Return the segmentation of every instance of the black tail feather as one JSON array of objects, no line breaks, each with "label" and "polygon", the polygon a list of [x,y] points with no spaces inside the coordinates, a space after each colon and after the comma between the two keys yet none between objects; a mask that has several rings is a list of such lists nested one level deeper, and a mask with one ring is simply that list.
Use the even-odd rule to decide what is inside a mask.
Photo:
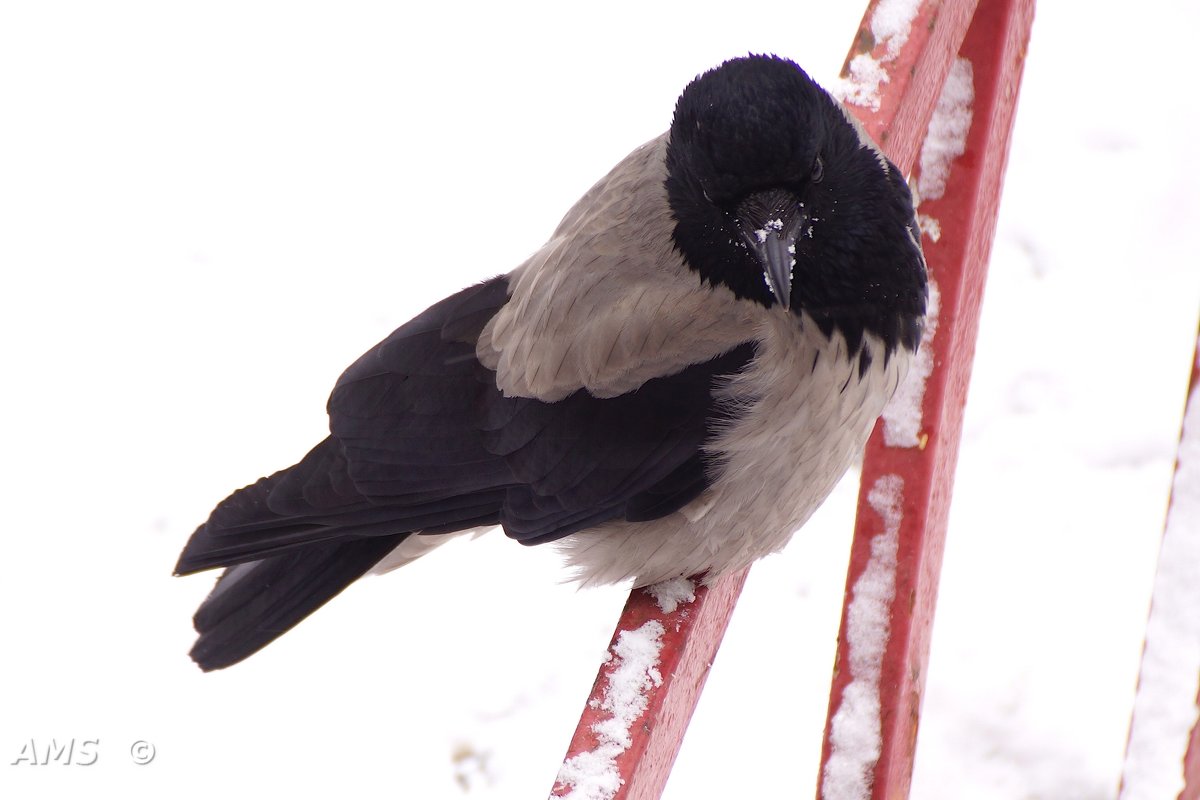
[{"label": "black tail feather", "polygon": [[226,570],[194,617],[195,628],[200,635],[191,652],[191,657],[205,671],[220,669],[241,661],[267,645],[312,613],[369,570],[401,542],[408,534],[400,534],[309,545],[271,558],[239,564]]},{"label": "black tail feather", "polygon": [[336,442],[327,438],[295,465],[238,490],[217,505],[207,521],[196,530],[186,544],[175,567],[175,575],[185,575],[209,569],[274,558],[297,548],[419,531],[451,531],[469,527],[497,524],[506,489],[498,488],[449,496],[410,494],[388,503],[372,502],[360,495],[345,474],[345,461]]}]

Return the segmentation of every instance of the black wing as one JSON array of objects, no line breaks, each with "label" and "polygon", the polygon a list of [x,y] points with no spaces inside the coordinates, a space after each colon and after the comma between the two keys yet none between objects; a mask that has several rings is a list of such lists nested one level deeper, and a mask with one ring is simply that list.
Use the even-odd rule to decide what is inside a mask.
[{"label": "black wing", "polygon": [[[496,388],[496,376],[474,356],[480,330],[507,300],[507,280],[500,277],[447,299],[397,331],[348,369],[339,381],[329,401],[332,434],[344,451],[351,482],[373,505],[436,508],[439,503],[460,504],[463,497],[502,497],[495,511],[508,536],[528,544],[550,541],[616,517],[642,521],[671,513],[694,498],[710,484],[703,444],[720,412],[712,393],[719,376],[739,372],[753,356],[753,345],[746,343],[715,359],[648,382],[632,392],[613,398],[598,399],[582,389],[555,403],[504,395]],[[445,530],[453,518],[433,527]]]},{"label": "black wing", "polygon": [[366,572],[412,533],[439,533],[500,523],[509,536],[529,545],[550,541],[611,519],[650,520],[671,513],[699,495],[711,482],[703,445],[722,413],[711,391],[722,375],[737,373],[753,356],[752,344],[744,344],[715,359],[648,382],[624,396],[599,400],[582,389],[556,403],[502,396],[493,373],[477,360],[474,348],[484,324],[507,302],[507,280],[500,277],[445,299],[405,325],[358,360],[341,376],[328,402],[332,434],[295,465],[230,495],[191,537],[175,569],[179,575],[219,566],[229,567],[194,617],[199,639],[191,654],[204,670],[236,663],[271,642]]},{"label": "black wing", "polygon": [[753,344],[742,344],[719,357],[650,381],[622,396],[600,399],[582,389],[556,403],[502,395],[494,374],[475,358],[475,344],[484,325],[507,300],[507,279],[498,278],[458,293],[429,308],[361,357],[340,378],[328,403],[332,435],[297,464],[243,489],[221,503],[190,540],[176,569],[180,574],[259,559],[313,543],[415,532],[440,533],[499,522],[510,537],[529,544],[547,542],[610,519],[649,520],[672,513],[709,486],[711,472],[703,446],[722,412],[712,392],[720,376],[739,372],[753,356]]}]

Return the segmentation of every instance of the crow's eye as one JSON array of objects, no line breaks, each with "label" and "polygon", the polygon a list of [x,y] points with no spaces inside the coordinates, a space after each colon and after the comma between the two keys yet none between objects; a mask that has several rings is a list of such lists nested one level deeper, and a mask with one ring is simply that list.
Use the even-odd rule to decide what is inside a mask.
[{"label": "crow's eye", "polygon": [[822,180],[824,175],[823,162],[820,156],[818,156],[813,165],[811,173],[811,181],[814,183],[818,183]]}]

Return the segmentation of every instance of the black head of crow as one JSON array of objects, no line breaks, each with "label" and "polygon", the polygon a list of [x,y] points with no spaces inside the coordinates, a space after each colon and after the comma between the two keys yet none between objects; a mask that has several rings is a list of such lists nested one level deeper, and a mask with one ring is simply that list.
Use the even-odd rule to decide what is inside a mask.
[{"label": "black head of crow", "polygon": [[780,548],[822,501],[860,451],[878,415],[904,376],[921,337],[926,295],[925,270],[906,182],[839,105],[792,62],[765,55],[729,61],[695,79],[682,93],[669,131],[632,152],[570,209],[548,243],[517,269],[438,302],[363,355],[340,377],[329,400],[330,434],[297,464],[233,493],[191,537],[175,569],[178,574],[226,568],[194,619],[200,636],[191,655],[204,670],[228,666],[259,650],[368,571],[388,571],[420,556],[446,537],[495,525],[524,545],[558,541],[582,583],[633,580],[638,586],[695,574],[713,578]]}]

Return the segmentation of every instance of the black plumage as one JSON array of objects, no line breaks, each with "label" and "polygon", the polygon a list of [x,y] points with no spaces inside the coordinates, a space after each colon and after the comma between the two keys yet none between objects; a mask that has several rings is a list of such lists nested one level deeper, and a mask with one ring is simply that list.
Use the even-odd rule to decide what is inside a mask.
[{"label": "black plumage", "polygon": [[203,668],[220,668],[254,653],[368,570],[412,531],[430,534],[501,523],[510,537],[527,544],[545,543],[616,517],[645,522],[675,511],[704,491],[711,479],[702,447],[714,415],[713,380],[737,372],[754,354],[748,343],[718,358],[645,383],[638,391],[603,400],[581,390],[554,404],[500,393],[492,372],[481,365],[473,352],[481,327],[507,299],[507,280],[498,277],[445,299],[400,328],[349,367],[336,384],[328,404],[331,435],[294,466],[248,486],[222,502],[188,542],[175,569],[178,575],[254,562],[235,589],[218,585],[195,619],[200,638],[192,655]]}]

